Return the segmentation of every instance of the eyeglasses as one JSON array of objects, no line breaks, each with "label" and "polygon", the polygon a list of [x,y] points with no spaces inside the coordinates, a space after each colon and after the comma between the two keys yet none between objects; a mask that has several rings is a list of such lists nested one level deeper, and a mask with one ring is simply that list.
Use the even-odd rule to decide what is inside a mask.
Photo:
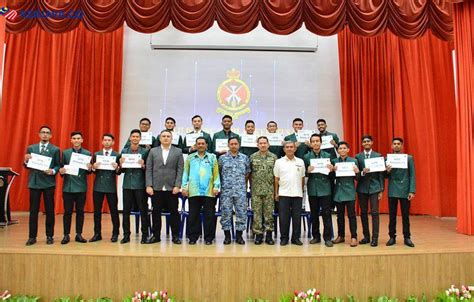
[{"label": "eyeglasses", "polygon": [[43,134],[51,134],[51,132],[47,131],[41,131],[38,133]]}]

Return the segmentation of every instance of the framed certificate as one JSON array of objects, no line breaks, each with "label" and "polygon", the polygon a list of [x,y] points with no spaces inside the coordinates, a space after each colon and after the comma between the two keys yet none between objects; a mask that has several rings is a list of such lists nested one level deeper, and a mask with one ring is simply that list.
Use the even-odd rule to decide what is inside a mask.
[{"label": "framed certificate", "polygon": [[364,160],[365,166],[367,168],[369,168],[369,172],[368,173],[376,172],[380,172],[385,171],[385,162],[383,157],[377,157],[375,158],[368,158]]},{"label": "framed certificate", "polygon": [[227,152],[228,150],[228,139],[216,139],[215,142],[215,150],[218,152]]},{"label": "framed certificate", "polygon": [[310,165],[315,168],[309,173],[318,173],[326,175],[329,175],[330,171],[329,168],[326,167],[331,163],[329,158],[317,158],[315,159],[310,159]]},{"label": "framed certificate", "polygon": [[354,168],[355,164],[356,163],[350,162],[339,162],[334,165],[337,167],[336,172],[336,177],[340,177],[355,176]]},{"label": "framed certificate", "polygon": [[407,169],[408,167],[408,155],[406,154],[387,154],[387,165],[389,165],[393,168],[403,169]]},{"label": "framed certificate", "polygon": [[172,145],[179,145],[179,141],[181,136],[179,134],[175,133],[173,133],[172,136]]},{"label": "framed certificate", "polygon": [[265,136],[268,138],[270,146],[282,146],[282,143],[284,139],[284,137],[282,133],[267,133]]},{"label": "framed certificate", "polygon": [[81,169],[88,170],[90,169],[86,166],[91,163],[91,156],[86,155],[78,153],[73,152],[70,159],[69,164],[69,165],[77,167]]},{"label": "framed certificate", "polygon": [[321,149],[330,149],[335,147],[331,144],[332,139],[333,141],[333,136],[331,135],[324,135],[326,136],[322,136],[322,142]]},{"label": "framed certificate", "polygon": [[313,133],[313,131],[311,130],[301,130],[296,133],[296,137],[298,142],[303,142],[303,143],[310,140],[310,138]]},{"label": "framed certificate", "polygon": [[241,146],[244,147],[257,147],[257,136],[253,134],[254,135],[244,134],[241,138]]},{"label": "framed certificate", "polygon": [[186,134],[186,147],[191,147],[195,145],[197,138],[201,136],[201,134],[197,133]]},{"label": "framed certificate", "polygon": [[30,153],[32,157],[28,160],[27,167],[29,168],[38,170],[43,171],[50,169],[51,161],[52,163],[52,159],[53,158],[34,153]]},{"label": "framed certificate", "polygon": [[74,176],[78,176],[79,174],[79,167],[70,165],[64,165],[65,173],[66,174]]},{"label": "framed certificate", "polygon": [[99,165],[97,169],[102,170],[115,170],[115,168],[111,165],[116,162],[116,156],[111,156],[97,155],[96,158],[96,163],[100,164]]},{"label": "framed certificate", "polygon": [[142,158],[141,154],[122,154],[122,158],[124,158],[124,162],[122,164],[122,168],[141,168],[141,164],[139,162],[140,158],[141,160]]},{"label": "framed certificate", "polygon": [[151,132],[141,132],[141,139],[139,143],[141,145],[152,145],[153,139],[153,133]]}]

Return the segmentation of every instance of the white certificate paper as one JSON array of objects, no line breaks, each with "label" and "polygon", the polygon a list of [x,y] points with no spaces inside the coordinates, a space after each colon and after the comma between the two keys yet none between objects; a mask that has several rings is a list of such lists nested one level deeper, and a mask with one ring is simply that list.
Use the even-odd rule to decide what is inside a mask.
[{"label": "white certificate paper", "polygon": [[151,132],[141,132],[141,139],[139,143],[141,145],[152,145],[153,139],[153,133]]},{"label": "white certificate paper", "polygon": [[355,163],[351,162],[339,162],[334,165],[337,167],[336,172],[336,177],[340,177],[355,176],[354,168],[353,168],[355,165]]},{"label": "white certificate paper", "polygon": [[284,137],[282,133],[267,133],[266,136],[268,138],[270,146],[282,146],[282,143],[284,139]]},{"label": "white certificate paper", "polygon": [[96,158],[96,163],[100,164],[99,165],[97,169],[102,170],[115,170],[115,168],[111,165],[116,162],[116,156],[111,156],[97,155]]},{"label": "white certificate paper", "polygon": [[216,152],[227,152],[228,150],[228,139],[216,139],[215,142],[215,148]]},{"label": "white certificate paper", "polygon": [[64,165],[65,173],[66,174],[76,176],[80,175],[79,174],[79,167],[70,165]]},{"label": "white certificate paper", "polygon": [[186,134],[186,145],[187,147],[191,147],[195,145],[197,138],[201,136],[201,134],[197,133]]},{"label": "white certificate paper", "polygon": [[369,172],[368,173],[376,172],[380,172],[385,171],[385,162],[383,157],[377,157],[375,158],[368,158],[364,160],[365,166],[367,168],[369,168]]},{"label": "white certificate paper", "polygon": [[322,142],[321,149],[330,149],[335,147],[331,144],[332,139],[333,141],[333,136],[331,135],[326,135],[322,136]]},{"label": "white certificate paper", "polygon": [[331,163],[329,158],[317,158],[315,159],[310,159],[310,165],[315,168],[309,173],[318,173],[322,174],[329,175],[330,171],[329,168],[326,167]]},{"label": "white certificate paper", "polygon": [[257,136],[253,134],[254,135],[244,134],[241,138],[241,146],[244,147],[257,147]]},{"label": "white certificate paper", "polygon": [[88,170],[90,169],[86,166],[91,162],[91,156],[86,155],[78,153],[73,152],[70,159],[69,164],[69,165],[77,167],[81,169]]},{"label": "white certificate paper", "polygon": [[173,133],[172,136],[172,145],[179,145],[179,140],[181,136],[179,134],[175,133]]},{"label": "white certificate paper", "polygon": [[122,168],[141,168],[141,164],[139,162],[140,158],[141,160],[142,158],[141,154],[122,154],[122,158],[124,158],[124,162],[122,164]]},{"label": "white certificate paper", "polygon": [[34,153],[30,153],[32,157],[28,160],[27,167],[29,168],[38,170],[43,171],[50,169],[50,165],[53,158]]},{"label": "white certificate paper", "polygon": [[387,154],[387,165],[389,165],[393,168],[406,169],[408,168],[408,155],[406,154]]},{"label": "white certificate paper", "polygon": [[313,133],[313,131],[311,130],[300,130],[296,133],[296,137],[298,142],[302,142],[309,141],[311,136]]}]

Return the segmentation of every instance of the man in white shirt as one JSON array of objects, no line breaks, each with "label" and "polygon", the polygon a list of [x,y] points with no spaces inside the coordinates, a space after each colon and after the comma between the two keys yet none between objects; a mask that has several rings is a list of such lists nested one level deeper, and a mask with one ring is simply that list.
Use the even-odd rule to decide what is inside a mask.
[{"label": "man in white shirt", "polygon": [[301,216],[303,192],[305,172],[305,166],[303,160],[295,156],[296,146],[295,142],[289,141],[285,141],[284,148],[285,156],[277,160],[274,167],[275,185],[275,200],[279,203],[280,229],[281,236],[280,239],[280,245],[284,246],[288,244],[289,240],[289,228],[290,216],[292,221],[292,234],[291,243],[297,245],[304,244],[300,241],[301,229]]}]

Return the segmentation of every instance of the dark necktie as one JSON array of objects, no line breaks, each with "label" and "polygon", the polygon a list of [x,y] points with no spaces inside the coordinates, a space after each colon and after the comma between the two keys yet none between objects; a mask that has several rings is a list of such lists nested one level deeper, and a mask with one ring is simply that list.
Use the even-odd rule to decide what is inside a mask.
[{"label": "dark necktie", "polygon": [[44,154],[45,152],[46,147],[43,143],[41,146],[40,154]]},{"label": "dark necktie", "polygon": [[369,153],[365,153],[365,158],[368,159],[370,155]]},{"label": "dark necktie", "polygon": [[109,156],[109,152],[107,150],[105,153],[105,156]]}]

